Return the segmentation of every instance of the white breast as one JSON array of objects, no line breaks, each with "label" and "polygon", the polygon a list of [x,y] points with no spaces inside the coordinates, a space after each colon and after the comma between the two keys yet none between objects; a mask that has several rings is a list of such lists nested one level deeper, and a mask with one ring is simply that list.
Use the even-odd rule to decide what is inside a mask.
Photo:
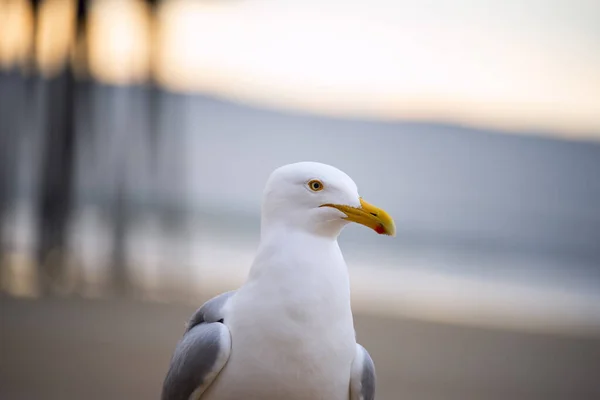
[{"label": "white breast", "polygon": [[350,371],[355,352],[355,338],[350,303],[350,296],[347,270],[337,243],[330,241],[311,245],[318,246],[313,254],[325,255],[316,260],[310,252],[284,248],[276,253],[263,249],[264,258],[257,257],[260,267],[254,268],[248,281],[238,292],[228,306],[226,322],[232,334],[232,352],[229,361],[217,380],[203,397],[209,400],[266,399],[307,399],[348,400]]}]

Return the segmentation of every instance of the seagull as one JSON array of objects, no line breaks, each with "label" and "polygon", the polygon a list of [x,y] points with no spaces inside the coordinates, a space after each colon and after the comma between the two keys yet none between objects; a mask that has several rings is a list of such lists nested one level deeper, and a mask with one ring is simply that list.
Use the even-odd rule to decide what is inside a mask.
[{"label": "seagull", "polygon": [[277,168],[270,175],[263,194],[261,217],[260,242],[246,281],[238,289],[221,294],[204,303],[189,320],[184,335],[176,346],[162,387],[162,400],[372,400],[375,396],[376,373],[373,361],[367,350],[356,342],[352,311],[348,270],[337,240],[343,228],[352,221],[365,226],[380,234],[395,236],[395,224],[389,214],[362,199],[355,183],[349,176],[337,168],[317,162],[299,162]]}]

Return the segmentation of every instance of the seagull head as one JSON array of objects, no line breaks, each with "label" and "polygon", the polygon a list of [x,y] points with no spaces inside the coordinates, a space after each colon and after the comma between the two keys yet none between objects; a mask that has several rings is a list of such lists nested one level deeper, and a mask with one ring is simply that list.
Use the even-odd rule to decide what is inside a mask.
[{"label": "seagull head", "polygon": [[337,237],[345,225],[354,222],[365,226],[380,234],[395,236],[395,223],[388,213],[364,200],[359,194],[357,186],[349,176],[337,168],[325,164],[313,162],[301,162],[282,166],[272,172],[267,182],[263,197],[262,212],[262,230],[272,227],[294,228],[325,236]]}]

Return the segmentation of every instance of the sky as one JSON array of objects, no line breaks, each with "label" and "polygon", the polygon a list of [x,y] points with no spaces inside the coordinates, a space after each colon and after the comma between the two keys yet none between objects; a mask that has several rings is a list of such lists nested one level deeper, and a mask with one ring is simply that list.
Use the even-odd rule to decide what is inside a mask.
[{"label": "sky", "polygon": [[402,0],[346,1],[331,0],[317,1],[264,0],[192,3],[183,0],[164,3],[160,20],[164,29],[158,33],[158,39],[171,44],[159,52],[158,71],[159,81],[176,91],[200,91],[244,102],[351,118],[431,120],[520,131],[539,130],[572,136],[596,136],[600,131],[600,27],[595,16],[600,15],[600,3],[591,1],[434,1],[412,2]]},{"label": "sky", "polygon": [[[591,0],[510,0],[506,1],[476,0],[372,0],[368,2],[355,0],[250,0],[220,1],[166,0],[159,3],[157,18],[154,22],[148,5],[139,0],[95,0],[91,8],[85,46],[76,42],[75,48],[88,54],[91,73],[96,79],[110,84],[125,85],[145,82],[154,74],[155,81],[171,91],[201,93],[259,106],[353,119],[396,120],[421,120],[524,133],[540,133],[570,138],[600,138],[600,2]],[[74,11],[67,0],[49,0],[42,6],[37,51],[43,72],[56,71],[67,53],[74,26],[66,13]],[[33,35],[30,12],[22,1],[3,6],[3,33],[0,37],[0,64],[9,65],[30,45]]]}]

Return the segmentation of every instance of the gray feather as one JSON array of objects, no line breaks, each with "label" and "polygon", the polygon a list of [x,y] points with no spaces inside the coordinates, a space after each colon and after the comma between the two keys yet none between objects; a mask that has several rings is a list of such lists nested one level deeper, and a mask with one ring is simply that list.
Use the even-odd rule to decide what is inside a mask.
[{"label": "gray feather", "polygon": [[208,301],[195,312],[188,323],[183,337],[177,345],[171,360],[170,366],[164,381],[161,400],[189,400],[192,393],[196,399],[205,391],[225,365],[229,357],[231,346],[231,340],[229,330],[224,324],[223,308],[227,301],[235,293],[231,291],[220,295]]},{"label": "gray feather", "polygon": [[351,394],[350,399],[353,400],[374,400],[375,396],[376,376],[374,363],[370,355],[366,349],[358,343],[357,346],[357,350],[354,362],[353,361],[350,389]]},{"label": "gray feather", "polygon": [[222,313],[223,307],[236,291],[225,292],[212,298],[202,305],[193,315],[188,322],[186,332],[197,325],[206,322],[222,322],[224,317]]},{"label": "gray feather", "polygon": [[363,400],[374,400],[375,396],[375,379],[376,381],[375,368],[374,363],[367,350],[363,348],[364,359],[363,362],[363,370],[361,380],[361,391]]}]

